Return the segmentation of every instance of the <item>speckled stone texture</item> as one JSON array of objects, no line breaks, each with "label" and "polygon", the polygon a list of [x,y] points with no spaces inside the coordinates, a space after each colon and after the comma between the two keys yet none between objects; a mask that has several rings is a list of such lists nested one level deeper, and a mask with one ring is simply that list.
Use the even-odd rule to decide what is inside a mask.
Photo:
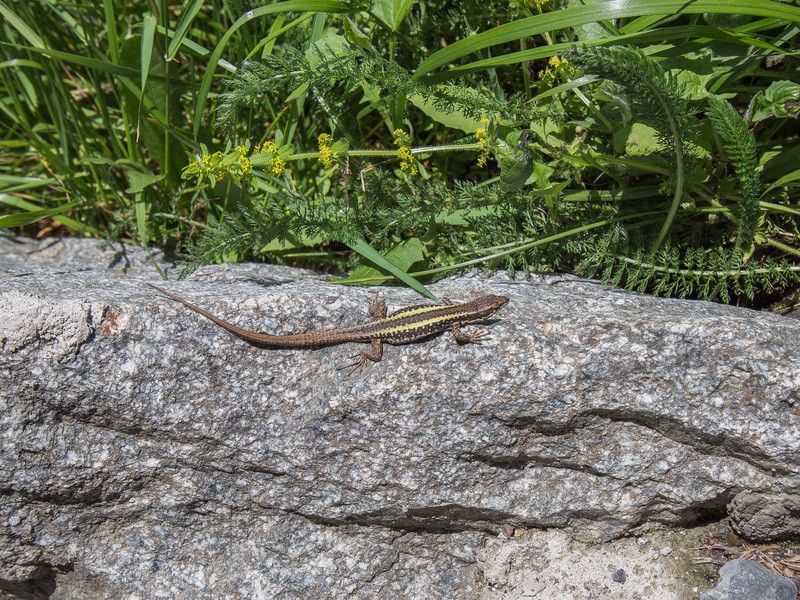
[{"label": "speckled stone texture", "polygon": [[[458,347],[450,334],[408,346],[387,347],[383,361],[349,377],[335,368],[362,346],[347,345],[315,350],[273,350],[251,346],[143,285],[158,278],[144,255],[118,246],[103,253],[90,241],[33,243],[1,238],[0,259],[0,590],[37,589],[53,598],[477,598],[490,584],[475,563],[481,540],[509,524],[519,528],[559,528],[583,540],[609,539],[645,530],[655,524],[686,525],[724,517],[726,504],[740,491],[800,494],[800,321],[707,303],[656,299],[607,289],[594,283],[554,275],[514,281],[502,275],[449,278],[431,286],[437,295],[459,301],[491,292],[512,298],[488,329],[493,338],[483,345]],[[321,277],[288,268],[245,265],[205,268],[186,281],[163,283],[171,290],[246,328],[285,333],[362,323],[371,291],[326,285]],[[421,303],[410,291],[392,287],[382,293],[390,308]]]},{"label": "speckled stone texture", "polygon": [[741,537],[754,542],[765,543],[782,540],[800,540],[800,494],[759,494],[751,492],[741,492],[733,500],[728,508],[731,518],[731,525]]},{"label": "speckled stone texture", "polygon": [[700,596],[701,600],[797,600],[797,590],[791,580],[775,573],[755,561],[737,559],[728,562],[720,570],[720,581],[714,589],[703,591]]}]

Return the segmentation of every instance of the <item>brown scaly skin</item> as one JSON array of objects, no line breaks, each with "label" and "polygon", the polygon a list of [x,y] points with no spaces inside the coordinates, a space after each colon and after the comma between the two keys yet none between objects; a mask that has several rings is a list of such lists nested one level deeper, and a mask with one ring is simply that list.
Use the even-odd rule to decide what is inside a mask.
[{"label": "brown scaly skin", "polygon": [[383,343],[398,345],[417,341],[448,330],[452,331],[458,344],[477,343],[487,340],[489,336],[485,332],[477,331],[466,333],[461,331],[461,326],[484,320],[505,305],[509,298],[490,294],[462,304],[452,304],[447,298],[441,305],[423,305],[404,308],[387,315],[386,303],[376,299],[370,300],[368,311],[373,321],[355,326],[290,335],[273,335],[246,330],[215,316],[207,311],[155,285],[147,285],[192,310],[204,316],[235,335],[251,343],[267,346],[288,348],[307,347],[317,347],[350,342],[371,343],[371,348],[349,357],[355,361],[341,368],[349,370],[349,375],[366,364],[367,360],[378,362],[382,358]]}]

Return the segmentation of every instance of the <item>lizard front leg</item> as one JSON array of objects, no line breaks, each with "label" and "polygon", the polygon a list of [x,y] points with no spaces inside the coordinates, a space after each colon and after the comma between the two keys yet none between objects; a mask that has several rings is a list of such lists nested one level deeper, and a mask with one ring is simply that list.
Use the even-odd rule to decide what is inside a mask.
[{"label": "lizard front leg", "polygon": [[347,375],[350,376],[357,370],[365,365],[368,360],[374,362],[379,362],[382,357],[383,343],[381,339],[372,339],[370,349],[357,353],[349,357],[354,362],[338,368],[337,370],[349,369]]},{"label": "lizard front leg", "polygon": [[456,340],[459,344],[476,343],[480,343],[491,338],[486,332],[478,330],[472,331],[468,333],[461,331],[461,328],[459,324],[453,324],[451,329]]},{"label": "lizard front leg", "polygon": [[[376,295],[369,300],[368,305],[368,312],[373,320],[377,320],[385,318],[387,315],[387,310],[386,303]],[[380,357],[376,360],[380,360]]]}]

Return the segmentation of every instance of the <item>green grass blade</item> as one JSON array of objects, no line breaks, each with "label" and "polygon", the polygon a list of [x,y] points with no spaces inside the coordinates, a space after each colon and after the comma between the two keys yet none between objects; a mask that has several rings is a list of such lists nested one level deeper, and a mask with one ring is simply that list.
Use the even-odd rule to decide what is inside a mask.
[{"label": "green grass blade", "polygon": [[16,29],[33,47],[42,48],[46,45],[39,36],[26,24],[24,20],[15,13],[4,3],[0,1],[0,13],[5,19],[8,25]]},{"label": "green grass blade", "polygon": [[140,75],[139,70],[117,65],[109,61],[105,61],[87,57],[82,55],[45,48],[41,48],[30,46],[23,46],[15,44],[9,44],[5,42],[0,42],[1,46],[12,47],[18,50],[26,50],[59,60],[85,67],[90,70],[94,70],[114,75],[130,78],[134,80],[138,79]]},{"label": "green grass blade", "polygon": [[2,216],[0,216],[0,229],[14,227],[18,227],[34,223],[42,219],[55,216],[74,208],[78,203],[78,201],[74,201],[54,208],[34,210],[22,213]]},{"label": "green grass blade", "polygon": [[104,11],[104,15],[107,26],[108,43],[109,51],[112,61],[115,63],[119,62],[119,39],[116,27],[117,20],[116,19],[114,4],[114,0],[103,0]]},{"label": "green grass blade", "polygon": [[156,24],[156,18],[152,15],[146,15],[144,19],[142,37],[140,49],[141,64],[141,91],[144,92],[146,88],[149,73],[150,65],[154,47],[154,39]]},{"label": "green grass blade", "polygon": [[203,0],[193,0],[189,6],[184,11],[170,43],[167,52],[166,60],[168,61],[173,59],[179,50],[181,45],[191,26],[193,21],[203,5]]},{"label": "green grass blade", "polygon": [[[716,27],[697,25],[682,25],[615,36],[582,42],[586,47],[628,44],[662,44],[675,40],[683,43],[687,38],[698,44],[706,45],[711,41],[718,41],[742,44],[744,52],[750,46],[758,47],[784,54],[785,50],[779,48],[744,31],[727,30]],[[508,66],[563,54],[573,47],[574,43],[568,42],[549,45],[518,52],[514,52],[453,67],[445,71],[430,75],[432,82],[438,82],[469,73],[483,71],[487,69]]]},{"label": "green grass blade", "polygon": [[465,38],[434,53],[421,63],[413,77],[418,79],[464,57],[489,47],[514,41],[521,38],[605,20],[664,14],[700,14],[704,13],[737,14],[775,18],[794,23],[800,23],[800,9],[774,0],[695,0],[688,2],[684,0],[627,0],[623,2],[611,1],[573,7],[522,19],[496,27],[485,32]]},{"label": "green grass blade", "polygon": [[353,250],[380,269],[387,272],[419,293],[424,296],[435,300],[436,296],[417,280],[413,277],[389,261],[364,240],[360,239],[356,241],[348,244]]}]

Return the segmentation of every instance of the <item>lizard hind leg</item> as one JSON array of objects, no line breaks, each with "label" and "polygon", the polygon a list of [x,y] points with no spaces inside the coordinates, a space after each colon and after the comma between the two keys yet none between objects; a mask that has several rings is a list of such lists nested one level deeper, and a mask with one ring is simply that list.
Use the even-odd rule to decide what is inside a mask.
[{"label": "lizard hind leg", "polygon": [[349,357],[352,362],[336,369],[339,370],[348,370],[347,376],[351,375],[356,371],[366,365],[367,361],[378,362],[382,359],[382,340],[378,339],[372,339],[370,349],[359,352]]}]

